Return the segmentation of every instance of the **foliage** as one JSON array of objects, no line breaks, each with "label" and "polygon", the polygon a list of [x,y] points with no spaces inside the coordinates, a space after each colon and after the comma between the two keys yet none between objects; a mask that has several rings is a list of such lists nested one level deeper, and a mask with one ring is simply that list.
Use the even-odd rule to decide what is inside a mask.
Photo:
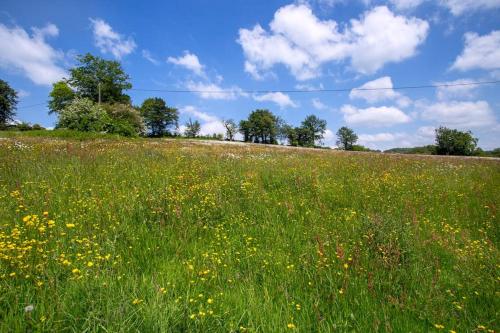
[{"label": "foliage", "polygon": [[147,98],[142,104],[140,109],[146,126],[149,131],[149,134],[154,137],[159,137],[171,134],[170,130],[178,127],[178,109],[167,107],[164,100],[160,98]]},{"label": "foliage", "polygon": [[451,129],[444,127],[439,127],[436,131],[436,153],[439,155],[461,155],[470,156],[474,154],[477,146],[478,139],[473,137],[471,131],[463,132],[455,129]]},{"label": "foliage", "polygon": [[78,97],[90,99],[95,102],[99,102],[99,87],[100,85],[101,99],[101,103],[126,103],[130,104],[130,97],[123,92],[132,88],[129,76],[123,70],[120,63],[117,61],[106,60],[88,53],[87,54],[78,56],[77,59],[79,63],[77,67],[70,69],[70,77],[66,81],[69,86],[74,88]]},{"label": "foliage", "polygon": [[436,153],[436,146],[432,145],[428,145],[419,147],[397,148],[393,148],[385,151],[383,151],[389,153],[410,154],[418,154],[431,155],[435,155]]},{"label": "foliage", "polygon": [[234,141],[234,138],[236,134],[238,131],[238,126],[233,119],[228,119],[230,120],[224,120],[223,123],[224,128],[225,126],[226,132],[226,136],[227,140],[232,141]]},{"label": "foliage", "polygon": [[323,139],[326,129],[327,121],[320,119],[314,115],[308,115],[302,122],[301,126],[301,130],[299,133],[299,145],[303,146],[314,147],[315,143]]},{"label": "foliage", "polygon": [[240,121],[240,131],[243,135],[246,142],[264,143],[271,144],[277,144],[278,123],[278,119],[271,111],[264,109],[258,109],[251,112],[247,120]]},{"label": "foliage", "polygon": [[[254,145],[202,144],[184,140],[106,139],[80,141],[35,137],[39,130],[0,141],[0,332],[287,332],[499,332],[498,268],[500,239],[498,206],[500,174],[498,161],[486,159],[439,158],[374,154],[342,154],[328,150],[288,150]],[[62,131],[96,139],[103,134]],[[59,131],[45,131],[47,136]]]},{"label": "foliage", "polygon": [[100,132],[106,130],[111,121],[110,117],[102,107],[96,104],[92,100],[85,98],[76,98],[67,106],[63,110],[59,112],[59,119],[56,128],[62,128],[87,132]]},{"label": "foliage", "polygon": [[18,102],[18,96],[16,91],[12,88],[11,88],[7,82],[0,79],[0,129],[5,127],[9,121],[12,121],[15,114],[16,107]]},{"label": "foliage", "polygon": [[185,124],[186,128],[184,132],[184,135],[189,138],[194,138],[198,136],[201,129],[201,125],[198,120],[196,120],[193,122],[190,118],[189,121]]},{"label": "foliage", "polygon": [[357,141],[358,137],[353,130],[349,128],[344,126],[339,129],[336,134],[338,139],[337,144],[340,149],[347,150],[352,150],[353,146]]},{"label": "foliage", "polygon": [[75,92],[71,89],[66,81],[60,81],[53,84],[52,90],[49,95],[50,99],[48,104],[49,108],[49,114],[54,113],[58,113],[64,109],[68,105],[72,102],[75,97]]},{"label": "foliage", "polygon": [[139,111],[135,108],[127,104],[122,104],[117,103],[113,104],[103,104],[102,106],[107,113],[110,118],[110,122],[107,127],[107,131],[110,133],[119,134],[119,135],[131,137],[132,136],[136,136],[144,132],[144,123]]}]

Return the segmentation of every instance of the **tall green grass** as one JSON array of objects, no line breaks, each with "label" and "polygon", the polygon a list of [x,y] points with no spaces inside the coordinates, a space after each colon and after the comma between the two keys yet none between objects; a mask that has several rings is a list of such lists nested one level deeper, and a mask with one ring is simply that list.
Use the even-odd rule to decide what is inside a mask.
[{"label": "tall green grass", "polygon": [[355,332],[498,331],[499,235],[500,163],[486,160],[346,153],[331,151],[286,149],[252,146],[216,145],[166,140],[55,140],[48,138],[17,137],[0,140],[0,331],[221,332]]}]

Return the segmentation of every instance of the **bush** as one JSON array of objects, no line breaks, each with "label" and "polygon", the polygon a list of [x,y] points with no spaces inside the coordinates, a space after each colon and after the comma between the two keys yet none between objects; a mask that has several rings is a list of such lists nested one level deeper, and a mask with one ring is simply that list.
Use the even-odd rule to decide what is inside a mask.
[{"label": "bush", "polygon": [[100,132],[105,131],[111,120],[110,118],[104,109],[98,105],[94,104],[90,99],[84,98],[75,99],[59,113],[59,120],[56,128],[63,128],[87,132]]},{"label": "bush", "polygon": [[107,113],[110,118],[110,122],[107,127],[107,132],[117,134],[124,136],[136,136],[144,133],[144,123],[139,111],[130,105],[117,103],[115,104],[104,104],[103,107]]}]

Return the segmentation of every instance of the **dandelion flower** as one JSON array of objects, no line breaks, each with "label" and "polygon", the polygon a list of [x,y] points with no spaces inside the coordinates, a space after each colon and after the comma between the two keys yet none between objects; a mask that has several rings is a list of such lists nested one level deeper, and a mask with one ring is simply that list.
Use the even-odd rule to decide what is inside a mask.
[{"label": "dandelion flower", "polygon": [[297,327],[292,323],[288,323],[287,326],[288,329],[294,329]]},{"label": "dandelion flower", "polygon": [[75,224],[71,223],[67,223],[66,226],[68,228],[74,228],[75,226]]}]

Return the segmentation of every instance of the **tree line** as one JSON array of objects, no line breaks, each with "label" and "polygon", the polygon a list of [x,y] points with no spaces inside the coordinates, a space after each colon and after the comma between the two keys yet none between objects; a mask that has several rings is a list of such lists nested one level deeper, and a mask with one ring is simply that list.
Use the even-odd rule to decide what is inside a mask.
[{"label": "tree line", "polygon": [[[143,136],[158,137],[179,135],[179,111],[175,108],[169,107],[163,99],[158,97],[148,98],[139,106],[134,106],[125,91],[132,88],[129,78],[118,61],[106,60],[88,53],[77,57],[77,65],[69,70],[69,77],[53,84],[48,103],[49,114],[55,113],[58,117],[56,128],[84,131],[113,133],[125,136]],[[267,109],[258,109],[251,112],[247,118],[237,123],[231,119],[221,121],[225,129],[225,140],[234,141],[239,133],[245,142],[269,144],[286,143],[291,146],[314,147],[322,144],[328,123],[314,115],[308,115],[298,127],[290,125]],[[441,127],[436,130],[436,145],[427,146],[430,153],[448,155],[473,155],[478,153],[477,140],[471,133]],[[7,82],[0,80],[0,129],[5,129],[14,118],[18,99],[17,92],[10,87]],[[342,127],[336,132],[338,149],[369,152],[368,148],[356,144],[358,137],[354,131],[347,127]],[[184,136],[190,138],[200,137],[201,125],[198,121],[189,119],[185,125]],[[22,123],[14,126],[18,130],[42,129],[41,125]],[[224,134],[215,134],[211,138],[222,140]]]}]

